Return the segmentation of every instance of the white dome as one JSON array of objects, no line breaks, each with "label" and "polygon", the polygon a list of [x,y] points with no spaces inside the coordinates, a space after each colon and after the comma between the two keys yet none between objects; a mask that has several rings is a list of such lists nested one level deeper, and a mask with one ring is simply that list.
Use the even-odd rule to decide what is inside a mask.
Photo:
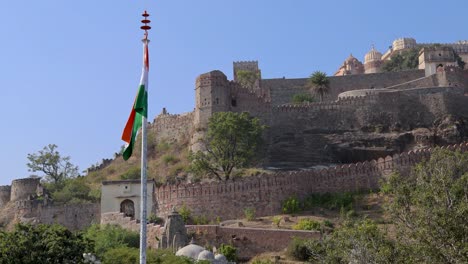
[{"label": "white dome", "polygon": [[210,251],[206,250],[203,250],[203,251],[199,253],[197,260],[214,260],[215,258],[214,254]]},{"label": "white dome", "polygon": [[215,257],[215,259],[222,263],[227,263],[227,260],[225,256],[221,254],[216,254]]},{"label": "white dome", "polygon": [[372,46],[372,48],[365,56],[365,63],[375,61],[380,61],[382,57],[382,53],[381,53],[378,51]]},{"label": "white dome", "polygon": [[183,256],[188,257],[193,259],[197,259],[200,253],[201,252],[205,250],[203,247],[194,244],[190,244],[180,249],[176,252],[176,256]]}]

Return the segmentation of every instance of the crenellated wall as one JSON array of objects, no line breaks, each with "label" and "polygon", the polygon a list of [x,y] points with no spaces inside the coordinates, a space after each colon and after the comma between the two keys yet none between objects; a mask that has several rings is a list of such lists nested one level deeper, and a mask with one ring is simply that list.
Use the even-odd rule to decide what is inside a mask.
[{"label": "crenellated wall", "polygon": [[[219,217],[223,220],[244,217],[243,209],[249,207],[255,208],[257,216],[273,215],[281,212],[281,205],[284,200],[292,196],[303,198],[312,193],[324,193],[351,192],[363,190],[373,190],[378,188],[379,180],[383,177],[395,171],[406,173],[410,167],[421,161],[430,157],[432,149],[425,149],[417,151],[399,154],[365,162],[345,165],[319,170],[314,170],[290,172],[281,172],[251,177],[236,181],[204,183],[172,185],[164,185],[156,189],[157,209],[158,215],[164,217],[170,213],[173,207],[179,208],[185,205],[191,210],[193,216],[203,216],[213,220]],[[468,143],[443,147],[452,150],[468,151]]]},{"label": "crenellated wall", "polygon": [[[365,90],[363,96],[341,98],[337,101],[307,104],[303,105],[284,105],[273,107],[271,121],[269,125],[269,138],[266,164],[269,166],[294,168],[307,167],[325,163],[348,163],[372,159],[378,157],[405,151],[413,144],[411,131],[416,128],[426,128],[433,129],[435,122],[450,115],[462,118],[468,119],[468,108],[461,106],[468,103],[468,97],[463,96],[463,89],[459,87],[432,87],[430,88],[417,88],[405,90]],[[464,136],[460,134],[460,139],[451,142],[460,142]]]},{"label": "crenellated wall", "polygon": [[[330,88],[328,93],[324,95],[324,101],[333,101],[337,99],[339,94],[347,91],[365,89],[385,88],[407,82],[424,77],[425,75],[424,70],[408,70],[408,71],[365,74],[338,76],[332,76],[328,77],[330,81]],[[266,89],[270,90],[271,98],[271,103],[273,106],[291,103],[292,98],[295,94],[307,92],[309,90],[306,86],[307,78],[297,79],[283,79],[263,79],[261,83]]]},{"label": "crenellated wall", "polygon": [[29,196],[33,196],[36,195],[40,186],[40,178],[25,178],[21,179],[17,179],[12,181],[11,190],[11,201],[25,200],[29,199]]},{"label": "crenellated wall", "polygon": [[5,186],[0,186],[0,208],[1,208],[7,204],[10,200],[11,196],[11,186],[7,185]]},{"label": "crenellated wall", "polygon": [[186,139],[190,138],[192,131],[193,133],[194,112],[185,113],[181,114],[169,114],[164,111],[154,119],[153,123],[149,124],[148,129],[150,137],[154,136],[156,142],[160,142],[165,139],[168,142],[177,142]]}]

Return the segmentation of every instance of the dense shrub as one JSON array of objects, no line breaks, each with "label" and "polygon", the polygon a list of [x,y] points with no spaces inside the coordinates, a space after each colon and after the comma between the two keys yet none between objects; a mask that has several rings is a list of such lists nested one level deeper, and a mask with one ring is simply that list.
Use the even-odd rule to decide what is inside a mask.
[{"label": "dense shrub", "polygon": [[292,241],[289,244],[287,248],[287,255],[297,260],[302,261],[307,261],[309,257],[308,252],[308,250],[306,244],[306,240],[299,238],[294,237]]},{"label": "dense shrub", "polygon": [[244,208],[244,214],[246,218],[248,221],[252,221],[255,220],[256,216],[256,212],[255,208],[251,207],[246,207],[248,208]]},{"label": "dense shrub", "polygon": [[223,255],[225,256],[228,261],[236,262],[237,260],[237,248],[233,246],[224,244],[220,244],[222,245],[218,248],[218,252]]},{"label": "dense shrub", "polygon": [[304,218],[302,219],[300,219],[299,222],[292,227],[295,230],[320,230],[321,228],[321,223],[312,219]]},{"label": "dense shrub", "polygon": [[97,225],[95,224],[88,228],[85,234],[86,238],[94,242],[94,248],[93,252],[98,257],[102,258],[106,252],[113,248],[124,247],[139,248],[139,234],[122,228],[122,227],[115,225]]},{"label": "dense shrub", "polygon": [[294,104],[298,104],[314,102],[317,101],[315,97],[309,94],[305,93],[301,93],[293,95],[292,99],[292,103]]},{"label": "dense shrub", "polygon": [[294,214],[300,212],[300,204],[297,198],[293,197],[289,197],[288,199],[284,201],[282,205],[282,209],[283,213],[290,214]]},{"label": "dense shrub", "polygon": [[344,193],[338,193],[330,194],[332,193],[318,194],[311,194],[305,199],[303,203],[305,209],[311,209],[315,207],[321,207],[332,210],[344,208],[347,210],[351,209],[356,196],[359,195],[356,193],[346,192]]}]

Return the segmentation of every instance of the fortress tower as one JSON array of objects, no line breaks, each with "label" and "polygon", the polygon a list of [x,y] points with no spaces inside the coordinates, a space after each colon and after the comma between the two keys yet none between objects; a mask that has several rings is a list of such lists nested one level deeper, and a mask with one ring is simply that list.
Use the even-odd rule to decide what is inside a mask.
[{"label": "fortress tower", "polygon": [[382,55],[383,54],[376,50],[375,49],[373,45],[371,49],[365,56],[364,65],[365,72],[366,74],[371,73],[377,73],[381,72],[382,60]]},{"label": "fortress tower", "polygon": [[258,66],[258,61],[239,61],[237,62],[233,62],[233,75],[234,81],[238,81],[238,72],[241,71],[249,71],[254,73],[257,75],[258,79],[261,79],[261,72]]},{"label": "fortress tower", "polygon": [[397,51],[406,49],[415,48],[418,46],[415,39],[413,38],[400,38],[393,41],[392,46],[393,51]]},{"label": "fortress tower", "polygon": [[25,178],[23,179],[17,179],[12,181],[11,190],[11,201],[28,200],[30,196],[35,196],[39,190],[40,188],[40,178]]},{"label": "fortress tower", "polygon": [[7,186],[0,186],[0,208],[4,206],[10,201],[11,193],[11,186],[5,185]]},{"label": "fortress tower", "polygon": [[196,99],[194,123],[196,128],[206,128],[209,119],[213,113],[229,111],[229,106],[231,103],[230,96],[229,83],[226,76],[220,71],[216,70],[201,75],[197,78],[195,92]]},{"label": "fortress tower", "polygon": [[228,112],[231,104],[236,104],[236,101],[231,102],[230,87],[226,76],[220,71],[216,70],[201,75],[196,79],[195,97],[196,101],[195,106],[193,123],[195,130],[192,136],[190,144],[190,149],[195,152],[203,149],[203,145],[200,141],[204,136],[207,126],[209,118],[216,112]]},{"label": "fortress tower", "polygon": [[444,67],[449,66],[456,66],[455,54],[452,48],[444,46],[440,47],[436,47],[425,47],[420,51],[419,56],[419,64],[418,69],[425,69],[425,76],[428,76],[434,74],[438,71],[443,71]]}]

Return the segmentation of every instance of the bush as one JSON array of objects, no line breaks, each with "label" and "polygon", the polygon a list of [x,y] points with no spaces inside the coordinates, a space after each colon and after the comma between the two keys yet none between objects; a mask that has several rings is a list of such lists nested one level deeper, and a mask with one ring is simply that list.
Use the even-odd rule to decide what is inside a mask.
[{"label": "bush", "polygon": [[106,252],[113,248],[128,247],[135,248],[139,248],[139,234],[135,232],[124,229],[122,227],[115,225],[100,225],[94,224],[88,228],[84,236],[88,239],[94,242],[94,252],[97,257],[102,258]]},{"label": "bush", "polygon": [[140,179],[141,171],[140,167],[138,166],[131,166],[126,172],[120,176],[122,180]]},{"label": "bush", "polygon": [[290,214],[294,214],[300,212],[300,204],[297,198],[293,197],[289,197],[288,199],[283,202],[282,209],[283,213]]},{"label": "bush", "polygon": [[[119,247],[117,248],[113,248],[106,252],[103,259],[103,264],[139,264],[139,249],[135,248],[123,247]],[[184,257],[176,256],[169,250],[159,249],[155,251],[151,250],[147,250],[147,264],[193,264],[194,262],[188,258]],[[207,262],[196,262],[201,264]]]},{"label": "bush", "polygon": [[274,264],[274,262],[270,261],[272,260],[262,258],[254,257],[256,258],[252,259],[250,263],[253,264]]},{"label": "bush", "polygon": [[319,230],[321,229],[321,225],[320,222],[310,219],[306,218],[302,218],[304,219],[299,220],[299,222],[292,227],[295,230]]},{"label": "bush", "polygon": [[306,93],[301,93],[299,94],[295,94],[292,98],[292,102],[293,104],[297,104],[308,103],[317,101],[314,96],[311,95]]},{"label": "bush", "polygon": [[173,155],[169,154],[166,154],[162,156],[162,159],[163,161],[166,165],[171,163],[172,164],[173,164],[179,161],[179,159]]},{"label": "bush", "polygon": [[191,219],[191,211],[184,203],[179,210],[179,213],[186,224],[187,224],[190,219]]},{"label": "bush", "polygon": [[156,151],[160,152],[164,152],[169,150],[170,148],[170,144],[166,141],[162,140],[164,141],[162,141],[156,145]]},{"label": "bush", "polygon": [[224,244],[221,244],[218,250],[219,253],[225,256],[228,261],[236,262],[237,260],[237,248],[233,246]]},{"label": "bush", "polygon": [[200,216],[195,216],[193,219],[195,225],[205,225],[209,223],[209,222],[206,216],[202,215]]},{"label": "bush", "polygon": [[287,255],[297,260],[302,261],[307,261],[309,257],[308,252],[308,250],[306,244],[306,240],[299,238],[294,237],[292,241],[289,244],[287,248]]},{"label": "bush", "polygon": [[282,218],[281,216],[274,216],[272,219],[273,224],[277,227],[278,227],[279,229],[280,225]]},{"label": "bush", "polygon": [[351,209],[356,195],[356,193],[347,192],[343,193],[336,193],[332,194],[328,193],[322,194],[312,194],[304,200],[304,209],[311,209],[315,207],[323,207],[330,210],[333,210],[342,208]]},{"label": "bush", "polygon": [[149,223],[151,223],[161,225],[165,224],[164,223],[164,219],[155,215],[156,214],[151,214],[148,219]]},{"label": "bush", "polygon": [[[60,184],[61,186],[56,185],[55,188],[51,188],[51,192],[52,199],[56,202],[60,203],[75,204],[88,203],[100,200],[92,194],[92,190],[87,184],[84,177],[78,177],[76,178],[70,178],[66,179]],[[50,187],[50,184],[45,187],[47,188]]]},{"label": "bush", "polygon": [[256,211],[255,208],[251,207],[246,207],[248,208],[244,208],[244,214],[246,218],[248,221],[252,221],[255,220],[256,215]]},{"label": "bush", "polygon": [[0,231],[0,263],[4,264],[13,263],[29,264],[44,263],[82,263],[83,258],[82,256],[83,252],[88,252],[92,247],[92,242],[83,237],[81,233],[73,233],[64,227],[59,225],[50,225],[40,224],[35,226],[26,224],[17,224],[12,232],[8,232]]}]

